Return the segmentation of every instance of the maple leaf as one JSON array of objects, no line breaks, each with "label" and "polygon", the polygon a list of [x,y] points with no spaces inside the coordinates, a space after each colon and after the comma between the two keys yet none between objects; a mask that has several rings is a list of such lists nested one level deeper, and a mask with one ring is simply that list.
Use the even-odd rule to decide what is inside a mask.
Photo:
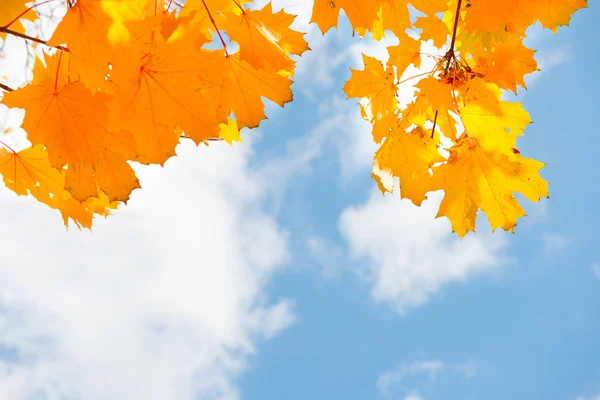
[{"label": "maple leaf", "polygon": [[309,48],[303,37],[303,33],[294,31],[288,28],[294,21],[295,17],[286,13],[282,10],[273,14],[270,2],[263,9],[252,11],[244,10],[241,14],[241,21],[229,17],[223,27],[231,38],[240,44],[240,59],[247,62],[255,68],[262,69],[266,63],[276,70],[293,71],[294,63],[287,54],[299,55]]},{"label": "maple leaf", "polygon": [[501,1],[495,0],[477,0],[470,3],[470,5],[466,10],[466,15],[464,19],[464,25],[467,31],[472,32],[479,30],[484,31],[500,31],[504,30],[508,22],[512,20],[521,0],[505,0]]},{"label": "maple leaf", "polygon": [[400,41],[399,45],[390,47],[388,50],[389,53],[388,68],[395,67],[397,72],[397,77],[402,77],[406,69],[411,65],[413,65],[417,68],[419,68],[421,63],[421,42],[405,34],[400,37]]},{"label": "maple leaf", "polygon": [[448,8],[448,0],[410,0],[410,2],[415,8],[423,13],[428,15],[432,15],[441,12],[445,12]]},{"label": "maple leaf", "polygon": [[364,113],[370,116],[369,119],[381,119],[386,113],[394,111],[397,107],[398,102],[396,96],[398,88],[395,82],[395,76],[394,71],[390,68],[384,70],[383,64],[378,60],[363,54],[364,70],[352,70],[352,75],[351,79],[347,81],[343,89],[349,98],[365,98],[369,102],[365,105],[360,104]]},{"label": "maple leaf", "polygon": [[381,39],[384,35],[384,31],[387,30],[391,31],[397,36],[403,36],[407,28],[411,26],[410,15],[408,9],[408,0],[390,0],[381,4],[381,8],[378,15],[379,18],[373,23],[373,35],[376,40]]},{"label": "maple leaf", "polygon": [[56,168],[61,168],[64,164],[81,162],[92,163],[96,160],[108,116],[106,106],[97,102],[91,91],[78,81],[70,83],[67,73],[68,61],[62,62],[63,53],[58,53],[52,57],[48,57],[48,66],[44,67],[41,61],[37,60],[34,70],[34,81],[23,89],[9,93],[3,98],[3,103],[10,107],[16,107],[26,109],[23,127],[28,133],[29,140],[35,144],[43,144],[47,147],[52,165]]},{"label": "maple leaf", "polygon": [[220,128],[219,137],[224,140],[231,145],[234,141],[238,142],[242,142],[239,129],[235,120],[228,118],[227,124],[220,124],[219,126]]},{"label": "maple leaf", "polygon": [[42,145],[36,145],[17,152],[0,147],[0,173],[7,188],[19,195],[32,195],[39,201],[61,212],[66,227],[71,219],[79,227],[91,228],[93,214],[108,215],[110,209],[117,206],[108,202],[106,198],[90,198],[84,203],[75,200],[68,191],[64,190],[65,176],[61,171],[52,167],[46,151]]},{"label": "maple leaf", "polygon": [[463,108],[460,113],[462,122],[469,137],[476,139],[481,147],[488,151],[493,151],[508,154],[510,155],[516,146],[517,137],[523,135],[523,131],[528,124],[532,122],[530,117],[521,104],[503,101],[498,101],[498,112],[493,112],[483,107],[477,102],[472,102]]},{"label": "maple leaf", "polygon": [[500,102],[501,92],[497,85],[487,83],[483,78],[477,77],[468,80],[464,85],[460,85],[456,88],[459,93],[459,98],[461,98],[465,106],[470,103],[477,103],[479,107],[495,113],[497,115],[501,115],[502,112],[499,105]]},{"label": "maple leaf", "polygon": [[433,110],[442,110],[455,111],[456,109],[455,98],[453,94],[453,88],[434,77],[431,76],[419,81],[415,86],[420,89],[419,95],[427,101],[431,106]]},{"label": "maple leaf", "polygon": [[[400,197],[409,199],[416,205],[420,205],[425,198],[426,193],[431,190],[431,177],[429,171],[434,163],[446,161],[437,149],[437,142],[421,129],[417,128],[410,133],[395,129],[394,134],[387,137],[384,143],[376,153],[375,162],[379,170],[400,178]],[[373,173],[381,179],[381,173],[374,170]]]},{"label": "maple leaf", "polygon": [[520,192],[528,199],[535,202],[548,195],[548,183],[539,176],[539,171],[545,164],[534,160],[520,157],[511,162],[506,155],[486,151],[479,146],[476,140],[465,137],[452,149],[448,162],[433,169],[434,189],[443,189],[445,193],[437,216],[447,216],[451,222],[453,229],[459,236],[464,236],[469,230],[475,230],[475,219],[480,208],[488,217],[492,229],[501,228],[512,232],[517,223],[518,218],[526,215],[512,192]]},{"label": "maple leaf", "polygon": [[417,28],[422,30],[420,37],[423,40],[432,40],[434,45],[438,47],[442,47],[446,42],[450,32],[448,28],[444,22],[434,14],[432,14],[425,17],[419,17],[414,25],[416,29]]},{"label": "maple leaf", "polygon": [[320,30],[324,33],[333,27],[337,27],[339,14],[340,10],[343,9],[354,29],[360,28],[369,29],[372,27],[374,21],[378,19],[378,12],[384,1],[378,0],[361,1],[359,0],[315,0],[311,20],[317,24]]},{"label": "maple leaf", "polygon": [[199,72],[202,79],[211,84],[207,89],[207,94],[214,102],[218,113],[224,120],[233,112],[236,118],[237,125],[241,128],[245,127],[252,128],[257,127],[262,120],[266,118],[264,111],[264,104],[261,97],[265,97],[281,106],[288,102],[292,101],[291,80],[284,76],[278,74],[273,70],[261,70],[240,59],[239,53],[224,57],[213,52],[210,56],[211,61]]},{"label": "maple leaf", "polygon": [[91,90],[97,89],[109,71],[109,64],[111,60],[112,50],[108,37],[108,32],[112,23],[110,16],[103,11],[101,1],[95,0],[79,0],[70,8],[48,43],[54,46],[66,44],[73,54],[71,65],[72,71],[75,76],[80,76],[83,83]]},{"label": "maple leaf", "polygon": [[476,53],[477,71],[481,73],[486,81],[497,85],[503,89],[508,89],[516,93],[516,86],[526,87],[523,76],[538,70],[534,55],[535,51],[524,46],[521,40],[511,35],[506,41],[496,43],[492,51],[484,51]]},{"label": "maple leaf", "polygon": [[132,191],[140,186],[135,173],[126,160],[135,158],[135,147],[133,135],[125,130],[117,133],[107,132],[104,141],[104,146],[93,165],[83,162],[70,165],[66,175],[65,189],[77,200],[84,201],[91,197],[96,197],[104,193],[109,201],[118,201],[127,202]]},{"label": "maple leaf", "polygon": [[154,16],[164,11],[164,7],[160,7],[161,2],[153,0],[100,0],[102,10],[111,18],[111,23],[108,28],[107,35],[109,42],[113,45],[126,42],[132,39],[128,22],[143,20],[148,17]]},{"label": "maple leaf", "polygon": [[48,59],[48,66],[44,67],[39,60],[36,65],[34,82],[23,89],[7,94],[4,101],[7,105],[26,109],[23,127],[28,133],[29,140],[35,144],[44,144],[47,148],[52,166],[59,169],[68,164],[65,187],[74,198],[81,201],[98,194],[96,185],[98,181],[110,199],[127,201],[130,191],[139,186],[134,174],[120,150],[115,150],[119,144],[106,129],[108,122],[108,109],[105,102],[101,101],[79,82],[68,82],[67,72],[68,62],[61,63],[62,53]]},{"label": "maple leaf", "polygon": [[162,164],[171,156],[175,154],[175,147],[179,140],[178,127],[197,142],[217,136],[218,132],[216,119],[214,110],[208,106],[202,95],[202,84],[194,69],[189,65],[202,62],[192,42],[165,42],[161,36],[155,35],[156,45],[153,53],[144,57],[140,69],[116,68],[111,78],[120,87],[110,103],[112,121],[111,130],[127,130],[133,133],[138,151],[137,161],[144,163],[157,163]]},{"label": "maple leaf", "polygon": [[522,0],[520,6],[524,10],[522,13],[535,21],[539,20],[543,27],[550,29],[556,33],[559,26],[564,26],[568,25],[572,15],[576,11],[583,8],[587,8],[588,4],[587,0],[536,0],[526,1]]},{"label": "maple leaf", "polygon": [[46,151],[42,145],[37,145],[23,150],[19,152],[15,152],[4,148],[0,148],[0,173],[7,188],[13,191],[18,195],[32,195],[40,201],[47,203],[51,202],[52,197],[61,193],[64,187],[64,177],[61,172],[50,165]]}]

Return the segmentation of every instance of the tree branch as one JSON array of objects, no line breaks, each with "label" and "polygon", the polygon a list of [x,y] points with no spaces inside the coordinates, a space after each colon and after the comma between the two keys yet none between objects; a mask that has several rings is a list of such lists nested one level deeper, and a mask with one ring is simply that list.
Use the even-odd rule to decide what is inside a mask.
[{"label": "tree branch", "polygon": [[18,37],[41,44],[63,51],[69,52],[69,49],[63,46],[56,46],[50,45],[45,41],[41,39],[34,37],[15,31],[12,30],[6,27],[0,27],[0,32],[3,32],[13,36]]}]

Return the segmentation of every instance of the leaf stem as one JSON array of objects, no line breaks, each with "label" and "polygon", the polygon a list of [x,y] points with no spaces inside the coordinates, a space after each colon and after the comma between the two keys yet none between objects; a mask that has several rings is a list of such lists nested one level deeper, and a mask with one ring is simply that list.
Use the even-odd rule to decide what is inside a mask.
[{"label": "leaf stem", "polygon": [[245,13],[245,10],[244,9],[237,0],[233,0],[233,1],[242,12],[243,13]]},{"label": "leaf stem", "polygon": [[433,139],[435,131],[438,115],[438,110],[436,110],[434,118],[433,125],[431,133],[431,139]]},{"label": "leaf stem", "polygon": [[58,82],[60,67],[63,53],[62,52],[59,54],[59,58],[56,71],[56,76],[55,78],[54,91],[56,94],[58,86]]},{"label": "leaf stem", "polygon": [[0,144],[4,146],[14,153],[15,154],[17,154],[17,152],[7,144],[1,140],[0,139]]},{"label": "leaf stem", "polygon": [[423,72],[425,73],[418,74],[405,79],[397,82],[396,85],[399,85],[404,83],[412,79],[420,77],[426,75],[430,74],[432,72]]},{"label": "leaf stem", "polygon": [[205,0],[202,0],[203,5],[206,10],[210,20],[216,30],[216,32],[218,35],[221,42],[224,47],[225,53],[227,57],[229,57],[228,50],[227,52],[227,47],[223,38],[209,9],[206,4]]}]

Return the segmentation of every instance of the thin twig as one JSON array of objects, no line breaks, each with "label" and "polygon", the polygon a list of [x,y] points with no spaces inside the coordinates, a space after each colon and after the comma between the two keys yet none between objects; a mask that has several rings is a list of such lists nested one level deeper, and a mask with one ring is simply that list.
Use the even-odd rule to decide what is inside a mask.
[{"label": "thin twig", "polygon": [[458,23],[459,18],[460,14],[460,11],[462,0],[458,0],[458,1],[455,18],[453,28],[453,32],[450,47],[450,51],[453,56],[454,54],[454,47],[456,38]]},{"label": "thin twig", "polygon": [[[447,73],[451,63],[452,59],[455,58],[454,48],[456,39],[458,23],[460,15],[460,11],[462,2],[462,0],[458,0],[456,12],[454,21],[452,37],[450,47],[446,54],[447,60],[447,64],[445,68],[446,73]],[[435,137],[434,136],[438,114],[438,110],[436,110],[434,118],[432,130],[431,134],[431,138]]]},{"label": "thin twig", "polygon": [[15,90],[14,89],[4,84],[0,83],[0,89],[1,89],[7,92],[11,92]]},{"label": "thin twig", "polygon": [[[220,138],[209,138],[204,140],[208,141],[221,141],[224,139]],[[183,134],[179,136],[181,137],[179,138],[189,139],[193,140],[192,138]]]},{"label": "thin twig", "polygon": [[56,46],[50,45],[45,41],[41,39],[34,37],[15,31],[12,30],[6,27],[0,27],[0,32],[2,32],[31,41],[51,47],[55,48],[59,50],[69,52],[69,49],[63,46]]}]

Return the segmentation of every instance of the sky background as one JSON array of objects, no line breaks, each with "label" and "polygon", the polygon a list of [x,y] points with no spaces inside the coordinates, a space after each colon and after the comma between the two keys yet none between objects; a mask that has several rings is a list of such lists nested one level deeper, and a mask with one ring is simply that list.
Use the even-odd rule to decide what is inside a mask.
[{"label": "sky background", "polygon": [[[436,192],[419,208],[394,196],[381,196],[370,176],[373,152],[369,123],[361,120],[358,105],[341,91],[353,68],[361,68],[360,53],[386,58],[385,44],[354,37],[344,16],[338,29],[322,36],[309,24],[311,1],[279,0],[274,5],[300,15],[295,26],[306,32],[311,50],[298,61],[293,102],[282,108],[268,104],[268,118],[258,129],[243,131],[244,144],[213,143],[208,147],[183,144],[165,166],[136,167],[143,189],[133,193],[130,203],[106,220],[96,220],[93,232],[63,229],[60,215],[35,201],[0,189],[0,400],[250,399],[441,400],[600,400],[600,263],[597,204],[599,196],[596,122],[599,106],[600,80],[597,73],[600,6],[594,1],[556,35],[533,27],[526,42],[534,49],[542,71],[528,77],[528,90],[517,95],[534,120],[518,143],[522,154],[548,163],[541,175],[550,182],[551,197],[533,205],[522,199],[529,216],[520,220],[515,235],[498,231],[492,234],[484,216],[478,219],[478,230],[459,241],[446,219],[434,219],[441,196]],[[19,111],[0,106],[0,130],[18,123]],[[16,71],[6,58],[0,58],[0,71]]]}]

